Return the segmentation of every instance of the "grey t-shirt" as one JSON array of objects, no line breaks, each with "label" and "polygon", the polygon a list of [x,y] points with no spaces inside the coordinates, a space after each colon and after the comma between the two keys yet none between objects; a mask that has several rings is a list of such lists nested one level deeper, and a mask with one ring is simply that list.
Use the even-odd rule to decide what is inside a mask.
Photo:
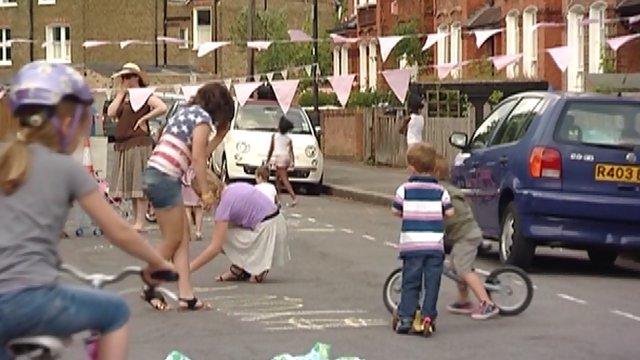
[{"label": "grey t-shirt", "polygon": [[[58,276],[59,257],[57,246],[73,201],[97,189],[97,183],[80,164],[73,160],[71,156],[56,153],[41,145],[29,145],[31,153],[31,164],[26,180],[18,190],[9,196],[0,191],[0,294],[11,292],[31,287],[46,285],[55,282]],[[0,142],[0,148],[5,145]]]}]

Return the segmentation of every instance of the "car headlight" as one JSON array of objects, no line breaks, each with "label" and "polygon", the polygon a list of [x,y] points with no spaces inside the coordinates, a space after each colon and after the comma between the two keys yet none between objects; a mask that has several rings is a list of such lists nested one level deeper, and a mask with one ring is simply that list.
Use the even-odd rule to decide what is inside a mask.
[{"label": "car headlight", "polygon": [[236,150],[240,153],[245,153],[249,152],[250,148],[250,145],[244,142],[238,142],[236,145]]},{"label": "car headlight", "polygon": [[305,153],[308,158],[315,158],[317,155],[317,150],[315,146],[311,145],[310,145],[306,147],[305,152]]}]

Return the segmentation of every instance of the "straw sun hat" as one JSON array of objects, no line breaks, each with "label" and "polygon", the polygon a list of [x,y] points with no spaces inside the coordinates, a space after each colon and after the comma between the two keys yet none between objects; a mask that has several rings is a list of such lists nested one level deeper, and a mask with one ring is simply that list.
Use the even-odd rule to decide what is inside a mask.
[{"label": "straw sun hat", "polygon": [[115,73],[110,77],[113,78],[118,78],[124,75],[130,74],[134,74],[138,76],[141,80],[144,85],[148,84],[147,83],[146,79],[144,74],[138,65],[134,63],[127,63],[125,64],[124,64],[121,70]]}]

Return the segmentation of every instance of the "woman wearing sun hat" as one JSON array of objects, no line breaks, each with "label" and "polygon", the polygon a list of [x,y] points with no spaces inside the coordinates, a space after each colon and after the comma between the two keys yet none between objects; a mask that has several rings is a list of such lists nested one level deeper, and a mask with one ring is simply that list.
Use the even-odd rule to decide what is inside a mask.
[{"label": "woman wearing sun hat", "polygon": [[148,84],[139,66],[133,63],[128,63],[123,65],[121,70],[111,76],[121,81],[116,96],[108,108],[108,116],[116,118],[117,122],[115,134],[115,148],[117,155],[117,163],[111,174],[110,191],[112,196],[133,200],[134,228],[139,231],[144,231],[144,225],[147,203],[143,193],[143,173],[152,150],[153,141],[149,134],[149,120],[166,113],[167,107],[162,100],[152,94],[146,100],[145,104],[136,112],[133,108],[130,100],[129,89],[146,87]]}]

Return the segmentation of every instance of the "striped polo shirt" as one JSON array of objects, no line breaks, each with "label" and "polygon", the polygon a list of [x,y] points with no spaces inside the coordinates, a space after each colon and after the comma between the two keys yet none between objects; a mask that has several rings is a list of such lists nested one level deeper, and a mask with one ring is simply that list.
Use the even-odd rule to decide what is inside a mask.
[{"label": "striped polo shirt", "polygon": [[435,251],[440,252],[444,251],[443,239],[444,235],[444,212],[452,207],[449,194],[433,177],[424,175],[410,177],[409,182],[402,185],[397,189],[392,208],[394,212],[402,217],[402,226],[400,238],[400,256],[428,254]]}]

